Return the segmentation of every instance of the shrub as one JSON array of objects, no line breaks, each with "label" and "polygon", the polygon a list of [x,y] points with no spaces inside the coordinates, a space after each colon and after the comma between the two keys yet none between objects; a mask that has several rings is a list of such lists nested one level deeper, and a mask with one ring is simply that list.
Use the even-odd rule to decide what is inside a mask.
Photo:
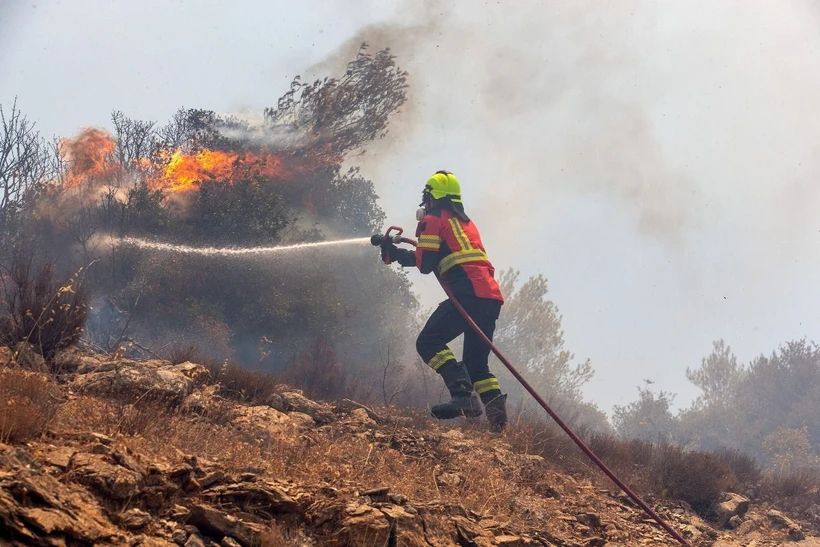
[{"label": "shrub", "polygon": [[[651,493],[662,498],[683,500],[700,514],[706,517],[722,492],[737,485],[739,476],[743,481],[752,481],[759,471],[751,458],[736,452],[717,454],[689,451],[675,445],[655,444],[635,439],[625,439],[609,434],[592,434],[586,440],[587,445],[618,476],[640,493]],[[525,423],[511,428],[507,435],[514,446],[535,452],[571,471],[578,471],[607,481],[592,463],[575,448],[564,433],[555,427],[535,427],[531,424]]]},{"label": "shrub", "polygon": [[53,418],[59,403],[59,390],[46,375],[12,369],[2,369],[0,373],[0,442],[22,442],[40,435],[47,429]]},{"label": "shrub", "polygon": [[745,488],[749,488],[756,484],[760,479],[761,475],[761,471],[754,458],[735,449],[727,449],[720,450],[715,453],[716,457],[727,466],[732,472],[738,484]]},{"label": "shrub", "polygon": [[83,268],[63,282],[56,282],[53,264],[47,263],[38,269],[34,267],[32,259],[25,259],[18,255],[14,260],[8,275],[0,277],[0,286],[3,296],[0,324],[0,343],[13,346],[22,341],[32,344],[48,360],[60,350],[76,342],[81,336],[87,313],[87,295],[82,282]]},{"label": "shrub", "polygon": [[172,346],[167,352],[166,358],[173,364],[180,364],[186,362],[195,362],[198,356],[198,352],[195,346],[189,344],[177,343]]},{"label": "shrub", "polygon": [[761,497],[773,501],[791,498],[803,498],[807,500],[813,496],[816,503],[820,503],[820,470],[808,468],[802,468],[789,472],[768,472],[761,482]]},{"label": "shrub", "polygon": [[352,396],[349,376],[345,369],[339,361],[333,346],[322,340],[317,340],[310,349],[302,353],[290,363],[282,378],[284,382],[302,388],[308,396],[315,399],[334,399]]},{"label": "shrub", "polygon": [[279,390],[279,383],[274,376],[268,373],[246,369],[226,361],[221,363],[212,361],[204,364],[210,370],[210,382],[220,385],[219,394],[226,397],[246,403],[267,404],[271,396]]},{"label": "shrub", "polygon": [[657,446],[653,456],[653,461],[648,470],[651,483],[655,492],[666,498],[679,499],[685,501],[697,512],[702,515],[708,514],[713,504],[719,500],[720,496],[732,483],[732,473],[728,466],[714,455],[700,452],[689,452],[675,445]]}]

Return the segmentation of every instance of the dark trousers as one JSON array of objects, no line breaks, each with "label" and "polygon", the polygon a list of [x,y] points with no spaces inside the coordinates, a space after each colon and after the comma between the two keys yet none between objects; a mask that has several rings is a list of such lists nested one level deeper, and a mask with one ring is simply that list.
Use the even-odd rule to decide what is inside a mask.
[{"label": "dark trousers", "polygon": [[[488,362],[490,348],[469,326],[448,299],[439,305],[430,317],[417,338],[417,350],[422,359],[436,371],[456,360],[447,344],[463,333],[464,339],[463,361],[475,389],[480,394],[500,391],[500,387],[494,375],[489,371]],[[492,340],[502,303],[494,299],[466,298],[459,301],[488,338]]]}]

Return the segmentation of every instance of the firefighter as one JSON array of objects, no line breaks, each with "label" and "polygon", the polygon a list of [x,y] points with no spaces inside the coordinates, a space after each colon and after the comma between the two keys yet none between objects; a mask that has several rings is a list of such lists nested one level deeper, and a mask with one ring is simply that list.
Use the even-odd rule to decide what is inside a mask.
[{"label": "firefighter", "polygon": [[[504,298],[494,277],[494,268],[487,256],[477,228],[464,211],[458,179],[451,172],[442,170],[432,175],[424,186],[421,208],[417,213],[418,224],[416,234],[418,242],[415,252],[398,248],[391,242],[384,242],[383,251],[390,262],[396,262],[405,267],[415,266],[424,274],[436,272],[488,338],[492,338]],[[449,300],[444,300],[435,310],[417,338],[417,350],[424,361],[442,377],[451,395],[451,401],[432,406],[432,415],[439,419],[451,419],[459,416],[476,417],[482,413],[480,397],[491,429],[498,432],[506,425],[506,394],[502,394],[499,382],[488,368],[489,347],[467,324]],[[463,362],[459,362],[447,344],[464,333]]]}]

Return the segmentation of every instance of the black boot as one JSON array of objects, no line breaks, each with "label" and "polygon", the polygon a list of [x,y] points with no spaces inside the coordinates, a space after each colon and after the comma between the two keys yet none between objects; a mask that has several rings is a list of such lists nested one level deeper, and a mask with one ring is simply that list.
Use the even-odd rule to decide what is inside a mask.
[{"label": "black boot", "polygon": [[471,417],[481,416],[482,411],[478,398],[475,394],[469,376],[463,363],[450,362],[441,367],[439,371],[451,395],[450,402],[434,405],[431,409],[432,415],[438,419],[453,419],[460,416]]},{"label": "black boot", "polygon": [[[484,403],[484,407],[491,431],[498,433],[502,431],[507,424],[506,404],[507,394],[502,394],[498,392],[493,396],[487,398]],[[481,398],[484,400],[484,393]]]}]

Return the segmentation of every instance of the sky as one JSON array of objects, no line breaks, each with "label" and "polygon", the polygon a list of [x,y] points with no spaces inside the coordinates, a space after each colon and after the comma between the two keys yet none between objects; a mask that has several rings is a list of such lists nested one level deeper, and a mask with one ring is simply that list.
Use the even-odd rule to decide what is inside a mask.
[{"label": "sky", "polygon": [[[724,338],[743,364],[796,338],[818,339],[820,325],[820,118],[813,109],[820,94],[820,6],[803,1],[700,2],[477,2],[306,1],[302,2],[69,1],[0,2],[0,105],[15,99],[44,134],[66,136],[88,126],[109,128],[113,108],[135,118],[164,121],[179,107],[200,107],[254,117],[274,103],[297,73],[312,77],[338,75],[363,40],[375,48],[389,46],[410,75],[409,101],[391,123],[389,136],[352,161],[374,180],[390,223],[412,229],[421,187],[431,172],[444,167],[459,175],[467,209],[477,224],[496,269],[517,268],[526,276],[544,274],[563,319],[566,344],[579,360],[590,358],[596,372],[584,394],[606,410],[633,400],[644,380],[676,395],[676,407],[686,407],[698,393],[685,377],[686,367],[697,367],[715,339]],[[443,297],[434,279],[411,275],[426,307]]]}]

